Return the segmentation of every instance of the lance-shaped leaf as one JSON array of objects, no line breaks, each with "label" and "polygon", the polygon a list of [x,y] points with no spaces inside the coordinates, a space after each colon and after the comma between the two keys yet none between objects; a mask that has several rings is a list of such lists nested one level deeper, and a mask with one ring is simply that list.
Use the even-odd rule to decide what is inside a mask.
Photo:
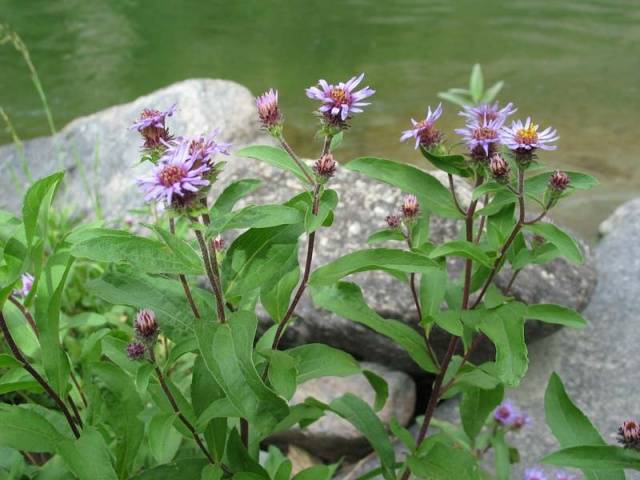
[{"label": "lance-shaped leaf", "polygon": [[287,152],[280,148],[266,145],[256,145],[244,148],[236,152],[236,155],[240,157],[250,157],[264,162],[283,170],[288,171],[293,174],[305,184],[309,186],[309,181],[306,175],[301,171],[301,166],[310,178],[314,177],[312,170],[306,164],[302,163],[299,165],[291,158]]},{"label": "lance-shaped leaf", "polygon": [[212,218],[212,222],[208,230],[208,235],[216,235],[232,229],[263,228],[300,223],[304,221],[303,213],[297,209],[283,205],[250,205],[242,209],[222,215],[217,215]]},{"label": "lance-shaped leaf", "polygon": [[538,224],[526,225],[524,228],[543,237],[549,242],[557,247],[561,254],[570,261],[577,264],[582,263],[583,257],[581,249],[573,238],[556,226],[549,223],[536,223]]},{"label": "lance-shaped leaf", "polygon": [[[587,190],[597,186],[599,183],[597,179],[590,175],[578,172],[570,171],[564,171],[569,176],[570,180],[569,186],[576,189],[583,190]],[[528,178],[525,182],[525,189],[527,193],[536,194],[541,194],[549,187],[549,180],[552,172],[546,172]]]},{"label": "lance-shaped leaf", "polygon": [[[58,185],[64,176],[64,173],[58,172],[37,181],[28,189],[24,197],[22,207],[22,214],[27,245],[31,246],[39,223],[46,229],[47,217],[53,196]],[[41,213],[46,217],[39,220]]]},{"label": "lance-shaped leaf", "polygon": [[[611,445],[598,445],[592,446],[588,446],[582,446],[570,447],[553,453],[543,458],[542,463],[583,469],[584,470],[593,471],[600,475],[600,471],[614,471],[624,469],[640,470],[640,452]],[[605,478],[607,477],[596,476],[591,478]]]},{"label": "lance-shaped leaf", "polygon": [[430,480],[480,480],[480,469],[476,459],[468,452],[463,449],[453,447],[439,442],[434,444],[425,456],[412,456],[408,458],[408,464],[410,469],[417,477]]},{"label": "lance-shaped leaf", "polygon": [[76,440],[65,440],[60,442],[58,446],[58,451],[65,462],[72,472],[76,475],[79,480],[117,480],[118,477],[111,462],[111,456],[108,447],[101,434],[94,427],[86,426],[83,430],[81,437]]},{"label": "lance-shaped leaf", "polygon": [[439,258],[445,256],[457,256],[466,258],[477,262],[487,267],[491,267],[493,264],[491,260],[481,248],[475,244],[464,240],[454,240],[438,246],[429,253],[429,258]]},{"label": "lance-shaped leaf", "polygon": [[440,183],[436,178],[422,170],[412,166],[384,159],[372,157],[362,157],[351,161],[344,168],[360,173],[397,187],[418,197],[423,207],[447,218],[463,218],[455,206],[449,190]]},{"label": "lance-shaped leaf", "polygon": [[0,407],[0,445],[20,450],[32,452],[46,452],[53,453],[57,451],[57,444],[65,438],[48,420],[38,413],[19,406],[14,406],[3,403]]},{"label": "lance-shaped leaf", "polygon": [[349,282],[340,282],[329,286],[316,287],[312,286],[311,291],[314,303],[318,306],[350,320],[360,323],[391,339],[404,349],[423,370],[434,373],[439,371],[427,352],[423,338],[417,331],[400,321],[383,318],[367,305],[358,286]]},{"label": "lance-shaped leaf", "polygon": [[539,320],[548,323],[563,325],[575,328],[582,328],[586,326],[586,321],[579,313],[569,308],[560,305],[550,304],[536,304],[527,306],[527,318]]},{"label": "lance-shaped leaf", "polygon": [[420,254],[397,249],[383,248],[374,248],[376,249],[361,250],[346,255],[315,270],[308,281],[312,285],[325,285],[332,284],[353,273],[374,270],[386,270],[406,272],[426,273],[438,266],[436,262]]},{"label": "lance-shaped leaf", "polygon": [[256,190],[261,186],[262,182],[257,179],[243,179],[232,183],[226,187],[222,193],[220,194],[212,207],[210,212],[212,217],[230,212],[239,200]]}]

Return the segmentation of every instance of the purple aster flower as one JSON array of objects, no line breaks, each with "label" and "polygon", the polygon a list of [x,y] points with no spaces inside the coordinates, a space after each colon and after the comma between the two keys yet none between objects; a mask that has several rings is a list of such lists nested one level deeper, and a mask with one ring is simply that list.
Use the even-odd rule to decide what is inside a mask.
[{"label": "purple aster flower", "polygon": [[152,175],[138,179],[137,183],[144,192],[146,201],[158,201],[165,200],[170,206],[177,196],[182,203],[186,203],[191,199],[204,187],[208,186],[211,182],[203,177],[212,168],[206,163],[195,164],[199,156],[191,151],[191,142],[187,139],[176,144],[162,156],[158,164],[153,168]]},{"label": "purple aster flower", "polygon": [[412,137],[416,138],[415,146],[416,150],[421,144],[425,148],[430,148],[439,143],[442,138],[442,134],[434,125],[441,115],[443,110],[442,105],[441,102],[436,109],[432,112],[430,105],[427,111],[426,118],[419,122],[412,118],[411,120],[413,128],[402,133],[400,140],[402,142]]},{"label": "purple aster flower", "polygon": [[130,359],[135,361],[143,359],[146,351],[146,347],[142,343],[138,342],[132,342],[127,345],[126,350],[127,355]]},{"label": "purple aster flower", "polygon": [[538,132],[539,125],[533,124],[529,116],[524,123],[520,120],[514,121],[510,127],[503,127],[501,130],[501,142],[511,150],[518,152],[532,152],[537,149],[548,150],[554,150],[558,147],[550,144],[559,139],[556,130],[550,127]]},{"label": "purple aster flower", "polygon": [[193,157],[194,161],[194,167],[198,168],[205,165],[211,170],[214,166],[214,158],[217,153],[229,155],[230,143],[220,142],[216,142],[215,137],[220,134],[218,130],[214,130],[209,135],[189,136],[180,137],[167,144],[167,148],[166,155],[169,156],[177,154],[184,144],[188,145],[188,155]]},{"label": "purple aster flower", "polygon": [[526,470],[525,469],[524,476],[524,480],[547,480],[547,477],[545,473],[542,469],[537,467],[533,467]]},{"label": "purple aster flower", "polygon": [[505,119],[517,111],[517,110],[511,102],[501,109],[499,107],[499,103],[495,102],[494,104],[483,104],[476,106],[464,106],[463,109],[459,114],[469,120],[467,121],[481,123],[484,121],[489,121],[501,119],[504,124]]},{"label": "purple aster flower", "polygon": [[278,90],[271,89],[255,99],[259,118],[264,128],[270,130],[281,125],[282,123],[282,116],[278,104]]},{"label": "purple aster flower", "polygon": [[129,127],[138,131],[145,138],[144,148],[153,149],[161,146],[171,139],[165,124],[166,118],[173,115],[177,109],[175,103],[166,111],[161,111],[153,109],[144,109],[139,119]]},{"label": "purple aster flower", "polygon": [[25,273],[21,275],[22,288],[15,293],[24,298],[28,296],[33,286],[34,281],[34,277],[30,273]]},{"label": "purple aster flower", "polygon": [[463,136],[473,157],[478,160],[483,160],[492,156],[497,150],[497,146],[500,142],[500,129],[505,121],[501,118],[497,118],[490,120],[484,118],[481,123],[474,120],[467,123],[464,128],[456,129],[455,132]]},{"label": "purple aster flower", "polygon": [[493,415],[494,419],[499,423],[504,426],[511,426],[517,417],[520,413],[510,400],[505,400],[494,410]]},{"label": "purple aster flower", "polygon": [[577,476],[563,470],[558,470],[554,472],[555,479],[558,480],[577,480]]},{"label": "purple aster flower", "polygon": [[358,76],[354,76],[347,82],[341,82],[336,85],[329,84],[326,80],[322,79],[318,82],[319,87],[314,86],[306,89],[307,96],[312,99],[320,100],[322,104],[319,111],[329,124],[344,127],[352,114],[362,112],[362,107],[369,105],[369,103],[361,101],[373,95],[376,92],[368,86],[356,91],[356,87],[360,84],[364,77],[364,72]]},{"label": "purple aster flower", "polygon": [[225,248],[225,242],[224,238],[220,235],[218,235],[214,238],[213,243],[214,247],[216,251],[220,252],[224,250]]}]

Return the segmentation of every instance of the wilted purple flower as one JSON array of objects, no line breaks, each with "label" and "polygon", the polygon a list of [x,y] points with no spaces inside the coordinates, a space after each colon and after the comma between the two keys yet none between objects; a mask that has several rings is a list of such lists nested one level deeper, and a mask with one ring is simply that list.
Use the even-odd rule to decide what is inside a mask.
[{"label": "wilted purple flower", "polygon": [[217,252],[224,250],[225,246],[225,242],[224,238],[220,235],[218,235],[214,238],[213,242],[214,248]]},{"label": "wilted purple flower", "polygon": [[520,413],[510,400],[505,400],[494,410],[493,415],[494,419],[499,423],[504,426],[511,426]]},{"label": "wilted purple flower", "polygon": [[524,427],[530,426],[532,424],[532,420],[530,416],[524,413],[518,412],[513,420],[510,427],[514,430],[518,430]]},{"label": "wilted purple flower", "polygon": [[618,442],[622,444],[625,448],[629,448],[636,449],[640,450],[640,424],[635,420],[627,420],[619,427],[618,432]]},{"label": "wilted purple flower", "polygon": [[484,121],[492,121],[500,118],[503,124],[507,117],[511,115],[517,111],[513,104],[514,103],[509,103],[501,109],[499,107],[499,103],[495,102],[494,104],[483,104],[476,106],[472,106],[468,105],[463,107],[463,111],[459,113],[461,116],[465,117],[471,122],[481,123]]},{"label": "wilted purple flower", "polygon": [[343,127],[352,113],[357,113],[362,112],[362,108],[370,104],[361,101],[373,95],[376,91],[367,86],[355,92],[355,88],[360,84],[364,77],[364,72],[358,76],[355,76],[346,82],[341,82],[336,85],[329,84],[326,80],[322,79],[318,82],[319,87],[314,86],[306,89],[307,96],[312,99],[320,100],[323,104],[318,110],[330,124]]},{"label": "wilted purple flower", "polygon": [[143,309],[138,312],[134,326],[136,333],[140,339],[143,339],[147,341],[154,340],[158,333],[158,326],[155,313],[152,309]]},{"label": "wilted purple flower", "polygon": [[258,114],[261,122],[264,127],[269,130],[282,124],[282,116],[278,104],[278,91],[271,89],[262,95],[256,98],[256,105],[258,110]]},{"label": "wilted purple flower", "polygon": [[558,147],[550,144],[559,139],[555,129],[548,127],[544,130],[539,132],[539,125],[533,124],[529,116],[524,123],[520,120],[514,121],[510,127],[503,127],[501,130],[501,142],[511,150],[518,152],[532,152],[539,148],[543,150],[554,150]]},{"label": "wilted purple flower", "polygon": [[197,155],[190,152],[190,141],[180,141],[175,147],[165,153],[153,170],[151,176],[139,178],[137,182],[145,194],[145,201],[159,201],[164,200],[169,204],[178,199],[185,203],[203,188],[211,184],[204,177],[211,168],[206,162],[196,166]]},{"label": "wilted purple flower", "polygon": [[144,147],[148,149],[156,148],[162,145],[171,138],[166,127],[165,122],[166,118],[173,115],[177,109],[175,103],[166,111],[161,111],[153,109],[144,109],[140,117],[130,128],[139,131],[145,140]]},{"label": "wilted purple flower", "polygon": [[412,137],[416,138],[415,145],[416,150],[421,145],[425,148],[431,148],[440,142],[442,138],[441,132],[434,126],[436,122],[442,114],[442,104],[440,103],[436,109],[432,112],[430,105],[427,111],[426,118],[419,122],[412,118],[411,121],[413,128],[402,133],[400,140],[402,142]]},{"label": "wilted purple flower", "polygon": [[314,163],[313,168],[317,175],[326,179],[330,178],[335,174],[336,166],[336,161],[331,153],[327,153]]},{"label": "wilted purple flower", "polygon": [[500,143],[500,129],[505,121],[501,118],[496,118],[492,120],[484,119],[481,122],[471,121],[466,124],[464,128],[456,129],[455,132],[463,136],[466,143],[474,158],[481,159],[489,158],[496,150],[497,145]]},{"label": "wilted purple flower", "polygon": [[388,215],[385,220],[389,228],[394,229],[395,229],[399,228],[401,224],[401,220],[399,216],[397,215]]},{"label": "wilted purple flower", "polygon": [[490,172],[493,177],[497,182],[504,183],[509,181],[510,168],[508,162],[504,160],[500,154],[495,153],[491,158],[489,165]]},{"label": "wilted purple flower", "polygon": [[570,178],[564,171],[555,170],[550,177],[549,184],[550,188],[558,192],[562,192],[569,186],[570,182]]},{"label": "wilted purple flower", "polygon": [[127,356],[132,360],[140,360],[144,357],[146,350],[145,345],[139,342],[132,342],[127,345],[126,350]]},{"label": "wilted purple flower", "polygon": [[15,293],[23,298],[28,296],[33,286],[35,279],[31,274],[27,273],[23,273],[21,276],[22,287]]},{"label": "wilted purple flower", "polygon": [[555,479],[558,480],[577,480],[577,476],[563,470],[558,470],[554,472]]},{"label": "wilted purple flower", "polygon": [[419,203],[415,195],[407,195],[404,199],[401,209],[403,214],[405,218],[410,219],[414,217],[418,214],[419,210]]},{"label": "wilted purple flower", "polygon": [[543,470],[537,467],[533,467],[526,470],[525,469],[524,476],[524,480],[547,480],[547,476]]}]

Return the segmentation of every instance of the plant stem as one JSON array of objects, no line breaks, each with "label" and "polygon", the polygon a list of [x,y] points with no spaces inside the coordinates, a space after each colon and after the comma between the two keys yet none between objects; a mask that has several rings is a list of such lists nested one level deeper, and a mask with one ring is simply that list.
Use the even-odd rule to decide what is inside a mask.
[{"label": "plant stem", "polygon": [[13,355],[22,365],[25,370],[36,380],[53,400],[64,415],[76,439],[80,437],[80,433],[76,426],[74,419],[65,403],[47,382],[35,369],[24,356],[15,342],[10,332],[5,320],[4,316],[0,311],[0,328]]},{"label": "plant stem", "polygon": [[283,149],[285,150],[298,166],[309,183],[309,184],[314,185],[315,183],[314,179],[312,178],[303,162],[299,158],[290,146],[285,140],[283,135],[279,135],[278,139]]},{"label": "plant stem", "polygon": [[[201,319],[200,314],[195,303],[189,286],[185,275],[179,273],[179,278],[191,309],[196,319]],[[175,235],[175,220],[172,218],[169,219],[170,230],[171,234]]]},{"label": "plant stem", "polygon": [[14,297],[10,295],[8,298],[9,301],[18,308],[25,318],[36,335],[39,336],[39,332],[36,324],[33,317],[24,305]]},{"label": "plant stem", "polygon": [[[218,318],[221,323],[225,323],[226,321],[224,307],[224,302],[221,287],[219,283],[219,279],[216,275],[214,270],[212,267],[206,242],[201,232],[197,229],[194,230],[200,247],[206,272],[210,283],[213,289],[216,300],[217,312]],[[198,223],[196,219],[193,223]]]},{"label": "plant stem", "polygon": [[466,215],[467,212],[462,208],[457,197],[456,191],[455,188],[454,179],[452,174],[448,174],[449,187],[456,207],[461,214]]},{"label": "plant stem", "polygon": [[76,388],[80,396],[84,406],[86,409],[88,406],[88,402],[86,397],[73,371],[70,372],[70,377]]},{"label": "plant stem", "polygon": [[82,429],[83,427],[83,423],[81,418],[80,413],[75,403],[70,395],[67,395],[67,400],[70,405],[75,417],[76,422]]}]

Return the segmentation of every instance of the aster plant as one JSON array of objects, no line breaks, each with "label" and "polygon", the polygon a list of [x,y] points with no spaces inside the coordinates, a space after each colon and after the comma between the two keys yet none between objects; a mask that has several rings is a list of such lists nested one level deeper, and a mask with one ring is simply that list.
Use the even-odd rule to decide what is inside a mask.
[{"label": "aster plant", "polygon": [[[532,420],[504,395],[524,378],[528,363],[524,332],[525,321],[535,320],[579,328],[585,325],[582,316],[561,305],[525,304],[510,295],[522,268],[559,257],[580,263],[583,253],[572,237],[549,221],[550,210],[573,192],[593,187],[597,181],[588,175],[543,167],[558,160],[546,154],[559,145],[554,128],[538,128],[532,119],[511,121],[517,110],[485,93],[477,73],[470,86],[475,101],[463,104],[458,132],[444,132],[439,123],[442,116],[456,114],[432,102],[422,120],[411,120],[409,129],[391,136],[412,142],[420,167],[367,155],[348,162],[334,149],[358,123],[375,93],[360,74],[337,84],[321,80],[306,90],[320,120],[315,156],[304,160],[286,140],[287,128],[278,90],[270,89],[256,99],[256,119],[274,142],[236,150],[223,140],[228,132],[169,132],[171,118],[180,114],[175,107],[163,111],[149,105],[131,127],[141,135],[140,155],[130,160],[145,172],[136,182],[139,197],[156,208],[137,225],[133,217],[124,230],[94,223],[75,227],[54,243],[47,236],[47,218],[62,172],[38,180],[25,194],[22,218],[0,215],[0,302],[0,327],[6,348],[0,356],[0,368],[9,371],[0,386],[3,392],[27,391],[16,400],[0,403],[0,448],[15,461],[21,478],[136,479],[188,478],[205,479],[323,480],[352,474],[346,464],[317,464],[293,475],[291,462],[273,445],[276,434],[297,425],[302,429],[327,414],[336,414],[363,433],[379,462],[365,477],[405,480],[411,477],[509,480],[519,456],[511,440],[526,432]],[[410,356],[432,388],[419,413],[416,434],[397,422],[385,425],[377,414],[388,398],[385,380],[365,368],[349,353],[325,344],[287,345],[283,340],[306,295],[319,308],[388,337]],[[617,473],[640,465],[638,424],[628,419],[617,432],[620,445],[609,445],[573,403],[557,375],[551,377],[545,397],[546,420],[562,448],[540,461],[583,471],[587,479],[600,469]],[[335,180],[354,171],[396,188],[399,199],[363,248],[318,266],[314,256],[339,209]],[[287,202],[253,205],[249,196],[266,187],[260,179],[224,179],[224,161],[230,153],[279,168],[297,182]],[[416,319],[409,324],[384,317],[368,304],[353,274],[375,270],[404,284]],[[326,403],[310,397],[294,404],[297,386],[316,377],[362,375],[377,395],[372,403],[349,393]],[[63,308],[61,300],[78,263],[94,261],[98,273],[85,287],[114,311],[75,317]],[[429,223],[435,215],[458,221],[461,233],[458,239],[439,242],[430,237]],[[450,423],[436,418],[438,402],[458,396],[460,423]],[[470,183],[471,198],[460,196],[460,182]],[[447,348],[438,348],[433,339],[435,334],[448,338]],[[491,358],[477,356],[490,343],[497,353]],[[510,278],[501,290],[494,280],[502,271]],[[404,444],[405,456],[396,455],[392,441]],[[426,167],[441,170],[436,178]]]}]

